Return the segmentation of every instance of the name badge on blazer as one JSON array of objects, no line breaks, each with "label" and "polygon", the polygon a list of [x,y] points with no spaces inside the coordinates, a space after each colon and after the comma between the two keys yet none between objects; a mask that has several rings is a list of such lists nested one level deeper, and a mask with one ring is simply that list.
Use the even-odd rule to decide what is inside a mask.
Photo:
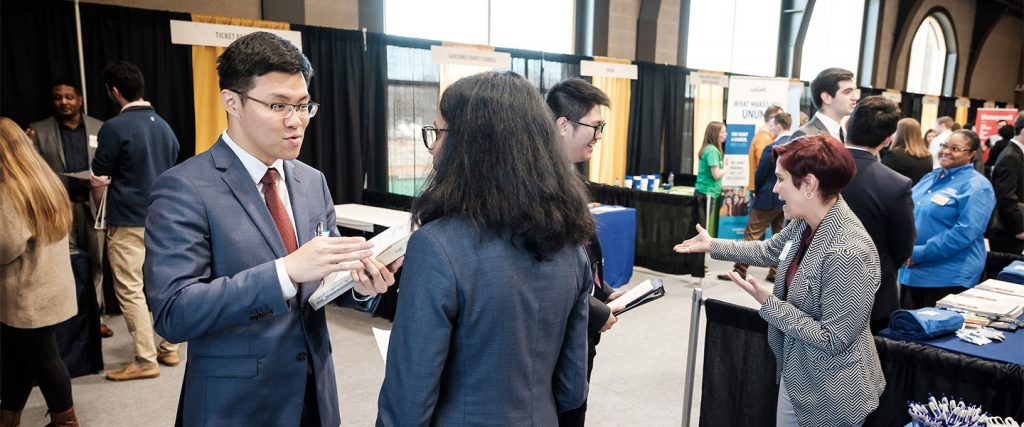
[{"label": "name badge on blazer", "polygon": [[929,200],[934,203],[938,205],[943,206],[947,204],[950,200],[950,198],[946,196],[939,194],[934,194]]},{"label": "name badge on blazer", "polygon": [[793,245],[793,241],[791,240],[787,241],[782,250],[780,253],[779,260],[780,262],[785,260],[787,257],[788,253],[791,249]]},{"label": "name badge on blazer", "polygon": [[91,148],[97,148],[98,146],[98,137],[95,135],[89,135],[88,142],[88,146]]}]

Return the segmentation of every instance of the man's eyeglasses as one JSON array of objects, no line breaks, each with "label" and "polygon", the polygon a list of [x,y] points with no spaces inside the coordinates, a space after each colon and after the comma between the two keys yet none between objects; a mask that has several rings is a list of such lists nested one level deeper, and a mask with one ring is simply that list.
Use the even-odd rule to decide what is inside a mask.
[{"label": "man's eyeglasses", "polygon": [[269,103],[252,97],[247,94],[231,90],[242,97],[254,101],[267,107],[282,119],[287,119],[291,117],[293,113],[297,111],[300,119],[308,119],[314,117],[319,108],[320,104],[316,103],[295,104],[283,103]]},{"label": "man's eyeglasses", "polygon": [[448,131],[448,129],[438,128],[432,125],[427,125],[422,128],[421,132],[422,138],[424,145],[428,150],[432,150],[439,136],[439,133]]},{"label": "man's eyeglasses", "polygon": [[596,138],[599,133],[603,135],[604,129],[607,123],[601,123],[597,125],[592,125],[573,120],[567,119],[569,121],[576,124],[588,127],[594,129],[594,138]]},{"label": "man's eyeglasses", "polygon": [[973,151],[972,149],[968,148],[964,148],[952,146],[947,143],[941,143],[940,146],[941,149],[948,149],[951,151],[959,153],[962,152],[968,152]]}]

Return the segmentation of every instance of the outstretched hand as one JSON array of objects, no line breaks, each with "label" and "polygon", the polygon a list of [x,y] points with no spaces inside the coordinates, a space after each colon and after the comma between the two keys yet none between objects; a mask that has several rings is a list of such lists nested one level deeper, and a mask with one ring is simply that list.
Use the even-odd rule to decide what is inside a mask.
[{"label": "outstretched hand", "polygon": [[760,284],[753,277],[749,276],[746,280],[735,271],[729,271],[727,274],[733,282],[753,297],[759,304],[763,305],[772,293],[772,288],[768,286]]},{"label": "outstretched hand", "polygon": [[673,251],[680,253],[705,253],[710,249],[711,238],[707,231],[698,223],[696,227],[698,234],[694,237],[674,246]]}]

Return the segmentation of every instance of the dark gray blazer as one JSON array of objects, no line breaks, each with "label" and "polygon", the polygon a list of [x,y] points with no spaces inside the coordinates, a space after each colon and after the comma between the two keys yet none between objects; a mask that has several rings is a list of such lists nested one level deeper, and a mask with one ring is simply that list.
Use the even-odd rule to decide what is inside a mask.
[{"label": "dark gray blazer", "polygon": [[[880,278],[878,255],[870,237],[841,196],[823,219],[797,270],[787,294],[785,274],[796,255],[800,239],[807,224],[802,220],[795,220],[768,241],[741,241],[713,240],[709,253],[715,258],[757,265],[779,264],[779,271],[772,294],[760,309],[760,315],[769,323],[768,340],[777,362],[776,381],[783,378],[801,426],[851,426],[863,421],[878,405],[885,383],[868,320]],[[787,242],[794,242],[782,259],[782,251]]]},{"label": "dark gray blazer", "polygon": [[[57,121],[54,116],[30,124],[30,128],[34,130],[37,138],[33,141],[37,150],[52,170],[65,182],[68,178],[58,174],[66,172],[64,153]],[[83,114],[82,116],[87,136],[87,140],[96,139],[103,122],[97,119]],[[87,148],[89,165],[91,165],[95,153],[96,147],[90,144]]]},{"label": "dark gray blazer", "polygon": [[378,401],[377,426],[447,426],[462,425],[557,426],[557,413],[579,407],[587,396],[587,341],[588,299],[594,282],[583,247],[569,246],[542,262],[524,249],[520,238],[478,229],[464,217],[444,217],[427,223],[410,237],[398,305],[388,351],[386,373]]}]

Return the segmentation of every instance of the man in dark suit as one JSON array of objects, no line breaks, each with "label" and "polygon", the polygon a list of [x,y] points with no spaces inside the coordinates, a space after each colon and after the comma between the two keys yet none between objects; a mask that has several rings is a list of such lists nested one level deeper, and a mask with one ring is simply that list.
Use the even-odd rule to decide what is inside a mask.
[{"label": "man in dark suit", "polygon": [[[572,164],[587,161],[592,157],[593,148],[601,138],[605,123],[601,108],[610,106],[610,100],[601,90],[580,78],[570,78],[555,85],[548,91],[546,99],[548,106],[552,109],[565,152]],[[602,333],[610,329],[617,321],[615,314],[622,310],[620,306],[608,305],[623,292],[612,290],[610,286],[603,282],[603,257],[600,244],[596,236],[587,248],[594,277],[594,293],[589,299],[588,356],[588,382],[591,376],[597,346]],[[585,401],[578,409],[559,413],[559,426],[584,426],[587,405]]]},{"label": "man in dark suit", "polygon": [[821,71],[811,83],[810,87],[812,101],[817,111],[812,119],[793,133],[792,140],[805,135],[829,134],[841,141],[845,141],[845,133],[840,124],[841,120],[852,111],[858,100],[860,95],[854,80],[854,74],[850,71],[839,68],[831,68]]},{"label": "man in dark suit", "polygon": [[899,267],[911,256],[916,235],[914,218],[911,180],[883,165],[878,159],[879,151],[890,143],[900,118],[900,110],[896,104],[881,96],[872,96],[862,100],[853,111],[847,123],[847,146],[857,164],[856,173],[850,184],[842,190],[842,196],[868,232],[878,252],[881,270],[881,280],[875,298],[870,320],[872,332],[876,333],[887,326],[890,313],[900,307],[896,273]]},{"label": "man in dark suit", "polygon": [[307,301],[327,274],[345,270],[357,280],[352,292],[342,295],[343,304],[370,312],[378,301],[373,297],[395,282],[391,271],[372,258],[371,244],[360,238],[336,237],[334,205],[323,174],[297,160],[307,125],[319,108],[311,101],[307,86],[314,70],[304,55],[290,42],[268,32],[257,32],[236,39],[218,59],[221,102],[228,115],[228,128],[210,149],[167,171],[153,186],[150,214],[146,223],[146,293],[153,306],[157,332],[175,342],[190,342],[176,425],[216,425],[339,426],[340,420],[334,365],[324,310],[313,310]]},{"label": "man in dark suit", "polygon": [[[98,133],[104,122],[82,113],[83,99],[77,82],[65,79],[59,79],[52,84],[50,94],[55,116],[31,123],[27,132],[43,159],[64,183],[70,199],[73,213],[73,226],[69,238],[70,242],[88,253],[90,260],[90,280],[95,288],[98,301],[102,306],[103,260],[104,232],[94,227],[96,207],[91,201],[90,180],[67,177],[60,174],[90,170],[98,142]],[[100,332],[105,337],[113,336],[113,332],[105,325],[101,323]]]},{"label": "man in dark suit", "polygon": [[1024,209],[1022,205],[1024,201],[1024,113],[1019,113],[1014,124],[1015,135],[1004,148],[995,163],[992,173],[992,183],[996,198],[996,207],[989,232],[989,241],[991,251],[1017,254],[1021,254],[1024,249]]}]

